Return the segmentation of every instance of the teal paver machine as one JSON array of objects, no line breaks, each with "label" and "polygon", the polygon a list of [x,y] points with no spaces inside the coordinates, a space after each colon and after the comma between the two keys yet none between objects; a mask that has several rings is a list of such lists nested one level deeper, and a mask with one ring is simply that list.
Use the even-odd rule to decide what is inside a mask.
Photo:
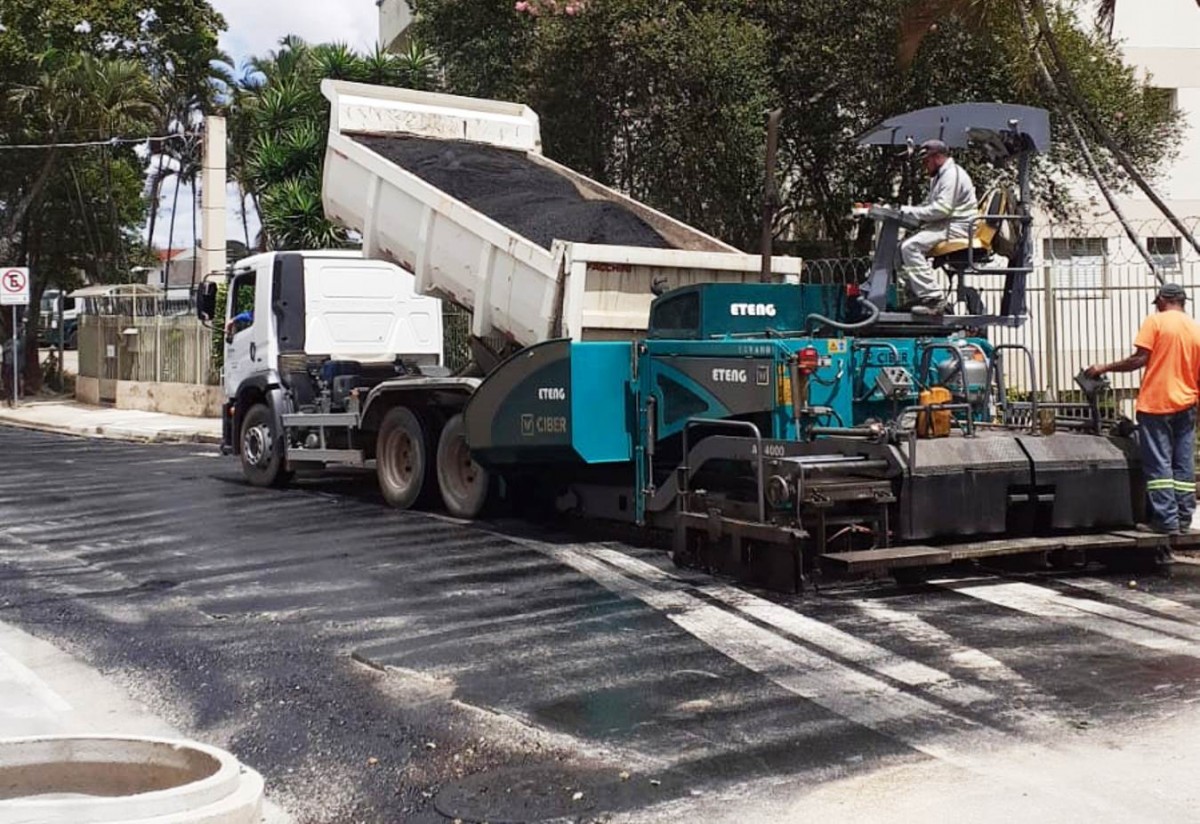
[{"label": "teal paver machine", "polygon": [[[1002,196],[988,195],[968,237],[933,251],[934,262],[950,275],[953,302],[968,311],[931,318],[912,316],[896,305],[895,264],[902,213],[884,205],[865,210],[878,223],[876,254],[864,281],[847,283],[707,283],[678,288],[655,298],[645,339],[629,342],[553,340],[519,351],[488,376],[465,409],[467,437],[475,461],[502,477],[509,498],[538,499],[564,513],[631,524],[669,536],[675,560],[773,589],[798,591],[823,577],[854,572],[903,576],[949,564],[1033,556],[1038,563],[1064,564],[1164,557],[1166,539],[1133,531],[1145,494],[1129,426],[1101,419],[1094,393],[1081,404],[1039,402],[1037,391],[1017,396],[1006,383],[1006,368],[1016,360],[1036,387],[1037,368],[1030,349],[988,340],[992,327],[1017,326],[1026,320],[1025,281],[1031,270],[1029,159],[1049,145],[1049,120],[1044,110],[996,104],[966,104],[918,111],[883,123],[862,137],[864,145],[905,147],[936,137],[953,147],[985,151],[994,163],[1014,165],[1016,185]],[[971,280],[985,275],[1005,281],[999,306],[989,314]],[[1008,237],[1004,257],[995,240]]]}]

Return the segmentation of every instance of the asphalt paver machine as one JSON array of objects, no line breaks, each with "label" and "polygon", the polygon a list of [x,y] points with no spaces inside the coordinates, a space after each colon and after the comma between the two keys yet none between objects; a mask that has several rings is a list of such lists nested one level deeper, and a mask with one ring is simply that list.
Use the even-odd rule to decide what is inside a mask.
[{"label": "asphalt paver machine", "polygon": [[[983,149],[995,163],[1016,165],[1014,192],[985,204],[968,237],[934,250],[935,262],[955,276],[959,293],[981,274],[1005,279],[1001,304],[989,313],[976,294],[971,313],[918,318],[900,309],[894,276],[902,213],[881,205],[866,210],[879,226],[873,266],[863,283],[701,283],[672,290],[653,301],[646,338],[633,342],[546,341],[520,351],[485,378],[465,408],[466,435],[474,461],[505,479],[506,486],[583,516],[625,521],[670,532],[675,560],[777,589],[799,590],[818,577],[857,571],[902,575],[965,561],[1022,559],[1057,565],[1169,558],[1169,539],[1136,531],[1145,490],[1129,423],[1101,420],[1095,386],[1073,417],[1058,403],[1040,402],[1036,390],[1019,401],[1005,378],[1015,360],[1037,388],[1037,365],[1029,348],[989,341],[988,329],[1026,321],[1025,284],[1031,270],[1030,161],[1050,141],[1047,112],[1020,106],[968,104],[922,110],[886,122],[863,137],[864,145],[906,145],[937,137],[953,147]],[[994,248],[1003,229],[1007,237],[1006,260]]]}]

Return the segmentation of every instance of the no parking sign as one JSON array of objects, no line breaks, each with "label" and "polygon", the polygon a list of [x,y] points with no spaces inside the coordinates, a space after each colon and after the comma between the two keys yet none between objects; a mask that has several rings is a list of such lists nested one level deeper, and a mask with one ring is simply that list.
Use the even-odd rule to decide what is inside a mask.
[{"label": "no parking sign", "polygon": [[20,267],[10,267],[0,270],[0,306],[28,306],[30,297],[30,286],[29,269]]}]

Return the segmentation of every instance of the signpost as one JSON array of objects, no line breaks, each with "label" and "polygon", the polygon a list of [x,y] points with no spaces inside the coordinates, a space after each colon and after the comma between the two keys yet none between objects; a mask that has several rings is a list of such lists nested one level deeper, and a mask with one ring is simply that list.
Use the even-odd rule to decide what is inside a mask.
[{"label": "signpost", "polygon": [[29,269],[22,267],[10,267],[0,269],[0,306],[12,306],[12,341],[11,346],[13,406],[18,402],[19,373],[18,352],[18,320],[17,307],[29,305],[30,293],[30,284]]}]

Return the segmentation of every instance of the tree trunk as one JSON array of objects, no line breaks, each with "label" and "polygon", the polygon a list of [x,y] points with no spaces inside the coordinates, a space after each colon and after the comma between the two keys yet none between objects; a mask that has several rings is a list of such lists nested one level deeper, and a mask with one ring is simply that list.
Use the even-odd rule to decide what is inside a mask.
[{"label": "tree trunk", "polygon": [[[0,263],[12,258],[13,244],[18,227],[22,225],[29,210],[40,197],[49,181],[58,153],[58,148],[50,148],[34,182],[25,196],[18,199],[10,212],[0,235]],[[56,136],[52,135],[52,140],[57,140]]]},{"label": "tree trunk", "polygon": [[158,154],[158,168],[152,179],[150,198],[150,210],[146,243],[148,248],[154,250],[154,233],[156,226],[157,213],[159,208],[159,199],[161,195],[162,177],[162,171],[165,161],[165,153],[161,151]]},{"label": "tree trunk", "polygon": [[169,236],[166,253],[166,259],[164,263],[164,290],[170,283],[170,273],[173,256],[172,252],[173,246],[174,232],[181,179],[178,173],[175,178],[175,187],[169,229]]},{"label": "tree trunk", "polygon": [[245,201],[247,194],[240,181],[237,181],[237,188],[239,195],[239,208],[241,220],[243,227],[245,243],[247,251],[250,251],[251,247],[248,223],[248,216]]},{"label": "tree trunk", "polygon": [[268,251],[269,246],[265,229],[262,225],[262,212],[257,193],[251,188],[250,197],[255,213],[259,220],[260,226],[258,241],[255,245],[254,251],[259,252],[263,252]]},{"label": "tree trunk", "polygon": [[191,287],[194,292],[197,270],[200,264],[200,258],[198,251],[197,210],[197,202],[199,197],[199,193],[197,187],[197,181],[194,176],[191,182],[192,189],[191,194],[193,239],[192,254],[192,268]]},{"label": "tree trunk", "polygon": [[1113,156],[1138,187],[1190,244],[1200,253],[1200,246],[1195,237],[1158,195],[1137,169],[1129,157],[1094,115],[1075,84],[1074,77],[1063,57],[1051,27],[1043,0],[1030,0],[1037,18],[1042,37],[1050,51],[1063,82],[1057,87],[1065,92],[1067,98],[1102,144]]},{"label": "tree trunk", "polygon": [[19,363],[23,387],[23,395],[34,395],[40,392],[42,381],[38,344],[38,330],[40,314],[40,300],[45,288],[45,280],[39,276],[40,264],[40,253],[43,238],[41,230],[33,231],[34,225],[42,226],[27,220],[25,230],[27,245],[24,257],[25,263],[31,269],[30,302],[22,313],[25,325],[22,335],[23,363]]}]

